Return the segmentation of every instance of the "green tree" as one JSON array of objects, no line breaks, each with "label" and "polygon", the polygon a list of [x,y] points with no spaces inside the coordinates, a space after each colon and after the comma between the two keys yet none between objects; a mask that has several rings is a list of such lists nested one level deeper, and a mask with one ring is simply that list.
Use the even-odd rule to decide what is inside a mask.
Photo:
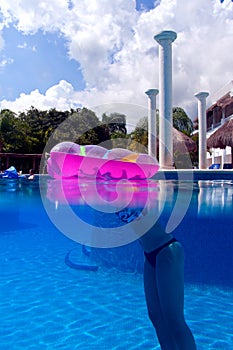
[{"label": "green tree", "polygon": [[104,127],[108,130],[109,136],[109,140],[112,140],[107,143],[105,143],[105,147],[108,148],[127,148],[128,146],[128,138],[126,124],[126,115],[120,113],[114,112],[109,115],[109,117],[105,112],[102,116],[102,123]]},{"label": "green tree", "polygon": [[194,129],[193,123],[186,113],[183,108],[179,107],[173,107],[172,111],[173,113],[173,126],[178,130],[184,133],[189,136],[190,136]]},{"label": "green tree", "polygon": [[130,147],[131,150],[137,152],[147,152],[148,140],[148,117],[142,117],[138,122],[136,125],[135,129],[133,131],[130,136],[132,141]]},{"label": "green tree", "polygon": [[[5,136],[5,132],[6,134],[9,130],[9,126],[7,126],[7,122],[10,118],[15,116],[15,113],[14,113],[8,109],[2,109],[0,113],[0,152],[4,151],[4,144],[6,143]],[[2,122],[3,120],[3,124]]]},{"label": "green tree", "polygon": [[75,142],[81,145],[97,144],[108,139],[109,135],[108,130],[102,125],[97,117],[94,112],[86,108],[79,108],[75,110],[73,109],[69,112],[68,116],[59,126],[54,132],[52,137],[50,141],[52,147],[56,144],[60,142],[69,141]]},{"label": "green tree", "polygon": [[1,110],[1,123],[0,128],[2,143],[2,152],[13,152],[20,153],[22,152],[27,153],[24,151],[28,149],[30,143],[30,139],[27,135],[27,126],[25,122],[20,118],[16,116],[16,114],[8,110]]},{"label": "green tree", "polygon": [[37,109],[32,106],[27,112],[20,113],[19,117],[27,124],[28,132],[30,135],[33,142],[30,149],[31,153],[42,153],[47,141],[52,133],[57,127],[61,123],[67,118],[69,114],[68,111],[64,112],[58,111],[54,108],[47,111],[41,111]]},{"label": "green tree", "polygon": [[102,123],[108,125],[110,134],[111,135],[116,133],[117,134],[121,134],[125,135],[127,134],[126,123],[126,116],[123,114],[119,114],[121,113],[113,112],[115,113],[111,113],[108,117],[105,112],[102,116]]}]

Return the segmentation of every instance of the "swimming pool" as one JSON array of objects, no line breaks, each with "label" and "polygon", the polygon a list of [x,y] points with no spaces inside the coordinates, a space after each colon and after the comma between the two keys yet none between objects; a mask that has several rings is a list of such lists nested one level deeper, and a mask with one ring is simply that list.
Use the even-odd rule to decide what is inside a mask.
[{"label": "swimming pool", "polygon": [[[51,221],[42,204],[38,182],[28,182],[24,180],[6,180],[0,179],[0,209],[1,215],[0,244],[1,288],[0,308],[1,318],[0,345],[3,350],[29,349],[106,350],[140,349],[151,350],[160,349],[154,331],[148,318],[144,299],[142,275],[143,254],[137,241],[119,247],[105,249],[93,248],[84,255],[81,244],[71,240],[60,232]],[[199,350],[213,349],[232,349],[233,339],[233,253],[232,216],[233,182],[220,181],[197,181],[192,184],[193,192],[190,204],[182,221],[175,231],[175,236],[183,242],[185,253],[185,311],[186,319],[194,335]],[[166,186],[168,195],[164,216],[165,220],[170,214],[178,192],[185,198],[190,188],[190,181],[158,181],[159,185]],[[68,252],[73,264],[81,259],[84,264],[98,266],[97,271],[91,271],[72,268],[64,262]],[[44,185],[46,190],[47,182],[45,178]]]}]

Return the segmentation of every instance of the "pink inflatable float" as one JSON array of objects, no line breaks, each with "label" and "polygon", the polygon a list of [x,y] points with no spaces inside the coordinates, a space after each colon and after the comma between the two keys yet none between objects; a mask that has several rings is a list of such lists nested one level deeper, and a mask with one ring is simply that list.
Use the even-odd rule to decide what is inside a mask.
[{"label": "pink inflatable float", "polygon": [[153,157],[147,154],[135,153],[129,150],[118,148],[108,150],[102,146],[92,145],[81,146],[72,142],[62,142],[52,148],[47,164],[47,170],[49,175],[53,178],[70,178],[74,177],[85,178],[95,178],[107,180],[118,180],[122,179],[139,180],[150,178],[158,171],[159,167],[157,160]]}]

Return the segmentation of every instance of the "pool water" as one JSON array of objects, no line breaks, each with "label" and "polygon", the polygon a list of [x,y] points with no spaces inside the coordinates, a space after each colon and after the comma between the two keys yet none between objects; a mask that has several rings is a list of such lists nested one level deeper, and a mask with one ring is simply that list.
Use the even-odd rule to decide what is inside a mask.
[{"label": "pool water", "polygon": [[[131,350],[136,349],[151,350],[160,349],[154,330],[148,318],[144,297],[142,275],[143,255],[137,241],[122,247],[105,249],[93,248],[89,256],[83,254],[82,246],[63,235],[50,221],[41,201],[38,182],[30,183],[23,180],[0,180],[0,211],[1,215],[0,240],[1,292],[0,303],[1,324],[0,337],[1,350],[35,349],[90,350]],[[196,340],[198,350],[233,349],[233,263],[232,206],[233,186],[230,182],[218,181],[194,183],[192,200],[184,218],[174,233],[183,243],[186,257],[185,266],[185,316]],[[79,270],[72,268],[64,262],[68,251],[72,259],[83,259],[84,263],[88,262],[99,267],[97,271]],[[173,199],[178,185],[176,181],[166,181]],[[179,188],[185,194],[188,185],[184,182]]]}]

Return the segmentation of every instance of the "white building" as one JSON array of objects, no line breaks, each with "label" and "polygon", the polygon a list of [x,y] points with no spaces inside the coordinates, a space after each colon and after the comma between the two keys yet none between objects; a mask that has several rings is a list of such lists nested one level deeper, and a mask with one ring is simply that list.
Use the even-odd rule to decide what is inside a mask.
[{"label": "white building", "polygon": [[[207,138],[227,121],[233,117],[233,80],[232,80],[212,97],[212,100],[215,101],[206,111],[207,134],[206,136]],[[226,147],[226,149],[216,149],[212,148],[211,153],[207,151],[207,168],[212,164],[220,164],[220,168],[223,168],[224,164],[231,163],[231,147]]]}]

